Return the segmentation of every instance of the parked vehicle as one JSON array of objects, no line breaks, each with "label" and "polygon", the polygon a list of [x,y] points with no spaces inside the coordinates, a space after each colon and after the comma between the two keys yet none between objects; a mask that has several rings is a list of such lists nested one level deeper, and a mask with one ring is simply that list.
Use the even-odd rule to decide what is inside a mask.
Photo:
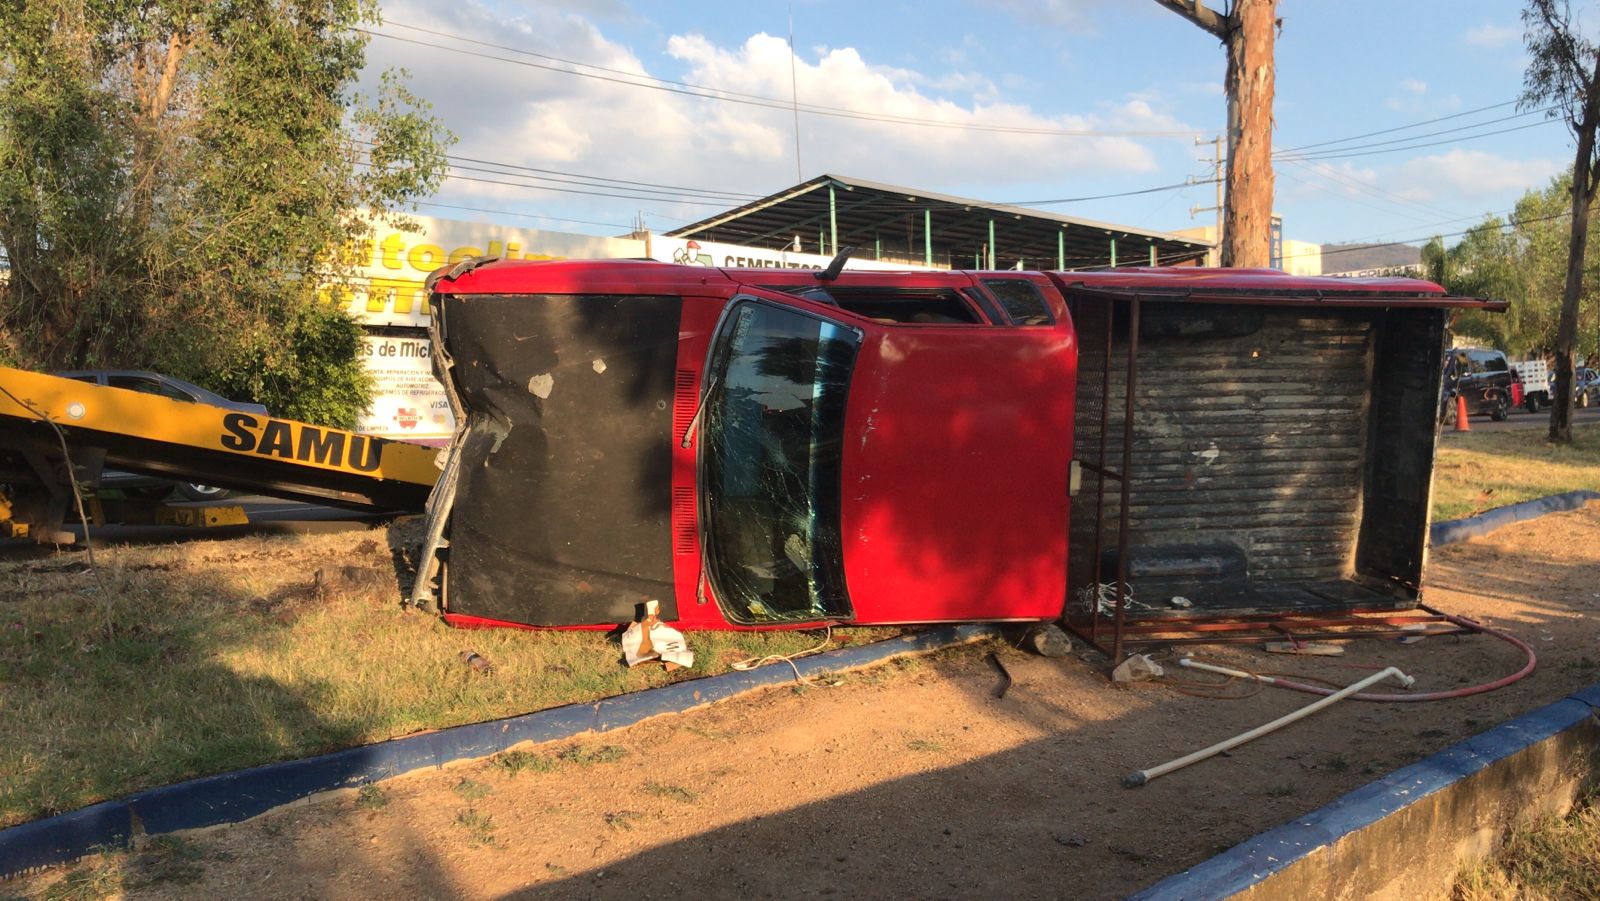
[{"label": "parked vehicle", "polygon": [[1575,370],[1574,389],[1574,402],[1576,406],[1585,408],[1594,405],[1600,405],[1600,373],[1594,369],[1580,366]]},{"label": "parked vehicle", "polygon": [[1445,379],[1446,398],[1444,404],[1444,415],[1447,420],[1454,415],[1454,395],[1466,398],[1469,415],[1489,415],[1494,421],[1503,421],[1508,417],[1513,401],[1513,374],[1504,354],[1500,351],[1486,348],[1466,347],[1451,349]]},{"label": "parked vehicle", "polygon": [[1543,359],[1515,361],[1509,364],[1523,386],[1523,406],[1531,413],[1538,413],[1541,409],[1550,405],[1551,391],[1551,374],[1547,363]]},{"label": "parked vehicle", "polygon": [[[265,407],[260,404],[231,400],[201,387],[164,374],[139,370],[98,369],[58,372],[54,375],[109,387],[151,394],[185,402],[198,403],[264,416],[268,415]],[[109,469],[102,474],[101,487],[119,490],[126,496],[146,500],[161,500],[176,490],[184,498],[197,501],[217,499],[228,495],[228,489],[203,484],[178,481]]]}]

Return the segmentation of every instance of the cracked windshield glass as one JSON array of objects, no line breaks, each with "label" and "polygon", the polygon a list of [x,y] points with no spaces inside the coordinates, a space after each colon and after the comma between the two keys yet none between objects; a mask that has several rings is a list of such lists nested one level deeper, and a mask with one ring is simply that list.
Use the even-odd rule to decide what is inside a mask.
[{"label": "cracked windshield glass", "polygon": [[859,340],[854,330],[803,314],[755,303],[744,303],[726,326],[712,369],[713,386],[706,413],[703,479],[712,583],[726,614],[740,622],[802,621],[850,616],[844,590],[839,520],[840,450],[847,383]]}]

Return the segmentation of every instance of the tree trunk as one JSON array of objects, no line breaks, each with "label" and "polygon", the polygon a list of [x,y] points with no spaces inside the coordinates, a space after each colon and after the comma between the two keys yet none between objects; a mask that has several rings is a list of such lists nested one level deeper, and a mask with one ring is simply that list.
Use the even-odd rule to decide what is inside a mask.
[{"label": "tree trunk", "polygon": [[1275,84],[1274,48],[1277,0],[1241,0],[1232,12],[1229,34],[1226,41],[1228,57],[1225,87],[1228,98],[1228,165],[1224,209],[1222,266],[1266,268],[1271,264],[1270,232],[1274,190],[1274,177],[1271,154]]},{"label": "tree trunk", "polygon": [[1277,24],[1276,11],[1277,0],[1239,0],[1226,17],[1194,0],[1155,0],[1159,4],[1175,12],[1223,41],[1228,55],[1226,72],[1228,160],[1221,241],[1221,265],[1266,268],[1271,264],[1270,229],[1275,178],[1271,158],[1272,111],[1275,89],[1274,44]]},{"label": "tree trunk", "polygon": [[1573,172],[1571,216],[1568,262],[1555,348],[1556,376],[1548,436],[1548,441],[1567,444],[1572,442],[1572,416],[1575,375],[1575,350],[1579,301],[1582,294],[1589,211],[1596,190],[1593,154],[1597,127],[1600,123],[1600,55],[1596,55],[1581,118],[1577,125],[1577,148]]}]

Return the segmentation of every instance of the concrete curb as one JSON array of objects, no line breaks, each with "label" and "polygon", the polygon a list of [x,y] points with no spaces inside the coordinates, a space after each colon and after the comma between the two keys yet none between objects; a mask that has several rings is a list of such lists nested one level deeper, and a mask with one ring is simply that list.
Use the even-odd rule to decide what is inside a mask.
[{"label": "concrete curb", "polygon": [[[1402,897],[1393,882],[1398,878],[1416,883],[1455,873],[1456,854],[1473,850],[1471,838],[1482,840],[1487,821],[1502,827],[1526,808],[1547,805],[1553,798],[1530,790],[1525,774],[1516,773],[1518,759],[1538,770],[1555,766],[1579,773],[1576,780],[1564,778],[1570,773],[1544,774],[1546,780],[1566,784],[1592,778],[1600,763],[1600,688],[1599,684],[1490,729],[1358,789],[1305,816],[1258,835],[1225,852],[1130,896],[1130,901],[1196,901],[1240,897]],[[1517,793],[1512,804],[1499,797],[1474,796],[1462,787],[1472,781],[1483,796],[1483,782],[1499,770],[1500,794]],[[1538,755],[1539,747],[1564,738],[1587,750],[1588,764],[1565,751]],[[1392,816],[1398,828],[1355,849],[1350,840]],[[1432,874],[1422,872],[1422,857],[1437,856]],[[1427,832],[1399,841],[1393,832]],[[1407,887],[1418,894],[1437,894],[1415,884]],[[1351,857],[1360,859],[1365,866],[1351,865]]]},{"label": "concrete curb", "polygon": [[[484,723],[464,725],[314,757],[276,763],[165,786],[0,831],[0,879],[41,867],[68,862],[108,848],[126,847],[136,833],[150,835],[243,821],[286,803],[331,790],[355,787],[407,772],[493,755],[520,743],[559,740],[584,733],[613,731],[658,715],[682,712],[764,687],[789,683],[796,675],[788,666],[775,665],[744,672],[731,672],[591,702],[560,707]],[[809,677],[870,665],[898,655],[929,651],[1000,634],[997,626],[980,624],[941,627],[855,648],[842,649],[795,660],[801,674]]]},{"label": "concrete curb", "polygon": [[1430,531],[1430,543],[1437,547],[1485,535],[1504,526],[1551,513],[1578,509],[1591,500],[1600,500],[1600,492],[1580,490],[1541,498],[1493,509],[1477,516],[1432,524]]}]

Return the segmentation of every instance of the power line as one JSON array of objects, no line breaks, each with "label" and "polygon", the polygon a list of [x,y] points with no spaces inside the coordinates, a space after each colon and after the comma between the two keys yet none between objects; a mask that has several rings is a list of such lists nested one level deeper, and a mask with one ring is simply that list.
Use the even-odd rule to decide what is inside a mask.
[{"label": "power line", "polygon": [[[540,168],[520,164],[480,159],[450,154],[445,154],[446,160],[477,164],[519,171],[500,174],[536,173],[525,177],[586,186],[626,189],[637,185],[637,189],[663,192],[684,193],[702,197],[722,196],[732,201],[745,201],[758,199],[763,195],[717,189],[677,186],[645,181],[626,180],[566,171]],[[355,139],[354,143],[369,147],[377,146],[374,142],[362,139]]]},{"label": "power line", "polygon": [[[412,29],[432,35],[552,62],[546,63],[511,58],[360,28],[352,30],[374,37],[483,59],[617,84],[712,100],[783,111],[799,110],[808,114],[838,118],[943,129],[1042,136],[1098,138],[1113,137],[1188,137],[1198,134],[1198,130],[1098,131],[964,123],[914,117],[880,114],[809,104],[797,104],[790,100],[665,79],[573,61],[439,31],[389,21],[392,26]],[[579,67],[596,71],[580,71],[562,66]]]},{"label": "power line", "polygon": [[1366,133],[1283,149],[1277,152],[1289,153],[1376,136],[1467,116],[1486,111],[1516,104],[1518,100],[1511,100],[1449,115]]},{"label": "power line", "polygon": [[[1306,159],[1319,158],[1327,154],[1345,154],[1350,151],[1406,143],[1440,135],[1469,131],[1490,125],[1544,113],[1555,107],[1549,107],[1484,121],[1464,126],[1384,141],[1335,148],[1318,154],[1292,154],[1287,151],[1281,151],[1274,154],[1275,157]],[[1494,134],[1501,132],[1490,132]]]},{"label": "power line", "polygon": [[1472,140],[1520,131],[1551,124],[1557,120],[1545,120],[1535,123],[1473,135],[1469,135],[1454,139],[1379,150],[1371,150],[1348,153],[1331,153],[1316,155],[1292,157],[1294,159],[1309,161],[1349,158],[1394,153],[1454,143],[1465,140]]},{"label": "power line", "polygon": [[[1408,207],[1434,215],[1455,216],[1455,212],[1404,197],[1387,190],[1350,178],[1326,165],[1290,159],[1287,162],[1321,179],[1332,182],[1349,190],[1356,190],[1397,207]],[[1322,185],[1315,185],[1302,181],[1312,187],[1324,190],[1331,190]],[[1279,173],[1292,178],[1294,177],[1289,171],[1280,169]]]},{"label": "power line", "polygon": [[556,222],[590,225],[627,230],[631,230],[635,227],[631,224],[616,223],[554,216],[549,215],[444,203],[431,201],[411,201],[416,205],[438,208],[544,220]]}]

